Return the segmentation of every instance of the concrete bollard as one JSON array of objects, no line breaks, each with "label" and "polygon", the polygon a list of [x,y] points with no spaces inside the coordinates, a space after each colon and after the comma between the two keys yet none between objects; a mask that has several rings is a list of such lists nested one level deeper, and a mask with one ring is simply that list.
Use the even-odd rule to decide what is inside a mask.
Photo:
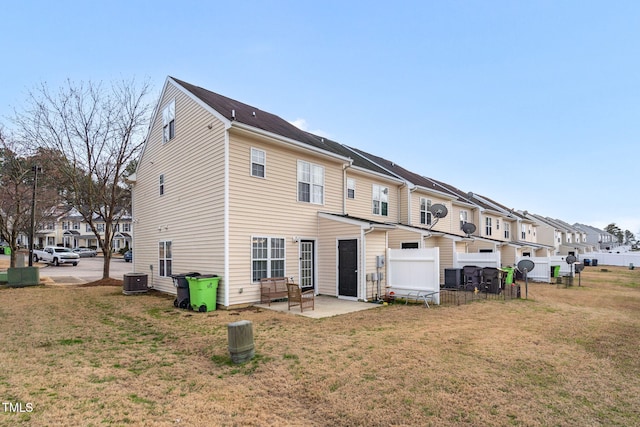
[{"label": "concrete bollard", "polygon": [[253,358],[255,354],[253,334],[252,322],[245,320],[238,321],[228,324],[228,346],[232,361],[236,364],[241,364],[246,362]]}]

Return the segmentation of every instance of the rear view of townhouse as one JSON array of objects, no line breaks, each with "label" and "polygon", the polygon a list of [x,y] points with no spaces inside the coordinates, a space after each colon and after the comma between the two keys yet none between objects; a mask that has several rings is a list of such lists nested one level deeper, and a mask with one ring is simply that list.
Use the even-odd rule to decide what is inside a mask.
[{"label": "rear view of townhouse", "polygon": [[[461,191],[450,185],[410,172],[382,158],[301,130],[275,115],[174,78],[166,79],[133,181],[134,269],[149,275],[149,284],[160,291],[176,293],[171,275],[192,272],[219,275],[218,304],[227,307],[252,304],[260,300],[259,279],[266,277],[288,277],[305,288],[312,288],[316,293],[348,299],[371,300],[379,297],[380,284],[372,280],[371,273],[380,272],[379,260],[389,249],[439,247],[441,270],[453,264],[456,252],[500,251],[509,264],[524,253],[547,253],[555,248],[553,242],[541,242],[536,237],[536,221],[496,203]],[[435,204],[445,205],[450,213],[444,218],[436,219],[429,208]],[[473,222],[478,226],[473,237],[462,231],[461,224]]]}]

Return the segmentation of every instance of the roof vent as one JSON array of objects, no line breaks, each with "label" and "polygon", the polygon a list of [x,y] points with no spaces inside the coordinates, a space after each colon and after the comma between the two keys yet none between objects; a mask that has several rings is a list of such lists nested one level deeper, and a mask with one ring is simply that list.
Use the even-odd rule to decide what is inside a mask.
[{"label": "roof vent", "polygon": [[235,109],[232,109],[231,112],[231,116],[232,120],[235,120],[236,118],[235,113]]},{"label": "roof vent", "polygon": [[254,110],[252,113],[253,118],[254,117],[256,117],[256,113]]}]

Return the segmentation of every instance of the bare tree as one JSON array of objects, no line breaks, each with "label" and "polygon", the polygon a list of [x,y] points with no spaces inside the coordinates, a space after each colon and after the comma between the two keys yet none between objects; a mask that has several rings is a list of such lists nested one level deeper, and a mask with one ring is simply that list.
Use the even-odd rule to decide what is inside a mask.
[{"label": "bare tree", "polygon": [[[114,82],[107,87],[100,83],[75,83],[69,80],[58,91],[53,92],[43,83],[28,95],[27,107],[23,112],[17,113],[14,121],[23,139],[34,146],[62,153],[65,157],[50,165],[56,168],[64,178],[64,196],[68,204],[75,207],[89,226],[96,237],[104,255],[103,278],[108,278],[112,249],[113,227],[130,204],[127,187],[122,182],[127,165],[138,156],[144,141],[143,137],[147,129],[151,105],[147,100],[150,90],[148,81],[138,85],[135,80]],[[97,223],[104,223],[104,239],[98,230]]]},{"label": "bare tree", "polygon": [[[15,268],[17,250],[28,243],[19,241],[19,235],[31,235],[32,220],[35,228],[58,201],[56,189],[49,186],[47,179],[36,189],[34,185],[34,167],[47,162],[49,157],[40,152],[28,157],[23,150],[24,146],[18,143],[11,137],[3,133],[0,128],[0,236],[8,243],[11,250],[10,266]],[[35,204],[36,208],[32,215],[32,209]],[[34,190],[37,190],[34,201]],[[29,245],[34,244],[30,240]]]}]

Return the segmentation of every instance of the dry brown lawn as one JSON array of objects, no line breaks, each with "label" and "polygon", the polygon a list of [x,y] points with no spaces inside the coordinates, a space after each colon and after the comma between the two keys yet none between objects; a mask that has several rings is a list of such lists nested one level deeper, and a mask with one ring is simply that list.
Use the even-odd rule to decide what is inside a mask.
[{"label": "dry brown lawn", "polygon": [[[30,425],[265,426],[460,426],[593,426],[640,426],[640,271],[611,267],[590,267],[582,276],[582,287],[562,288],[547,284],[529,284],[529,300],[483,301],[461,306],[427,308],[397,304],[321,320],[255,309],[193,313],[173,308],[173,297],[155,293],[125,297],[117,286],[0,288],[0,401],[32,405],[33,411],[18,413],[0,409],[0,426]],[[227,347],[227,324],[244,318],[253,322],[256,357],[245,365],[231,365]]]}]

